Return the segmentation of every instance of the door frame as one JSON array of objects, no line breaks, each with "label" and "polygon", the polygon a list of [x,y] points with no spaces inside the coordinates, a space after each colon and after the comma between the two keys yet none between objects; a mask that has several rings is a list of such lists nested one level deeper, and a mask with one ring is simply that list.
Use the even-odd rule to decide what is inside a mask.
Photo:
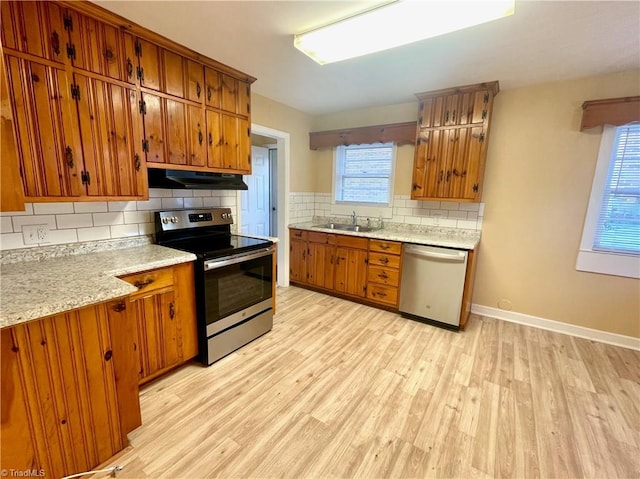
[{"label": "door frame", "polygon": [[[277,269],[278,273],[277,286],[289,287],[289,242],[288,225],[290,220],[289,211],[290,171],[290,133],[253,123],[252,123],[250,132],[273,139],[277,145],[277,175],[273,180],[277,185],[277,229],[278,233],[277,250]],[[241,196],[239,190],[236,195],[237,213],[236,227],[241,224],[240,212]]]}]

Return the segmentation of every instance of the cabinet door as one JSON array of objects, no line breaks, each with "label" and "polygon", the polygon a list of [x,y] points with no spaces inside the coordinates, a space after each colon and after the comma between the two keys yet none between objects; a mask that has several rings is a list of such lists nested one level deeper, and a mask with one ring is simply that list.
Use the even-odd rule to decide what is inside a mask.
[{"label": "cabinet door", "polygon": [[[138,401],[136,384],[123,382],[123,354],[132,355],[133,351],[118,344],[124,340],[111,332],[127,330],[119,327],[131,321],[126,307],[118,308],[113,303],[81,309],[2,330],[2,438],[11,437],[11,441],[2,440],[2,463],[18,470],[43,468],[49,477],[60,477],[91,469],[107,460],[126,445],[126,433],[120,415],[126,412],[120,400],[127,397],[127,406],[135,410]],[[107,313],[107,307],[116,309]]]},{"label": "cabinet door", "polygon": [[237,118],[238,132],[238,162],[237,169],[244,174],[251,175],[251,152],[250,147],[251,145],[250,128],[248,120]]},{"label": "cabinet door", "polygon": [[238,81],[238,92],[237,113],[244,116],[249,117],[250,115],[250,83],[242,81]]},{"label": "cabinet door", "polygon": [[307,242],[303,241],[298,241],[292,240],[290,243],[290,277],[291,281],[295,281],[303,283],[307,282]]},{"label": "cabinet door", "polygon": [[165,132],[164,119],[166,115],[165,106],[163,99],[155,95],[143,92],[141,95],[141,101],[143,112],[145,141],[147,146],[146,157],[146,161],[152,163],[165,163],[167,158],[165,152]]},{"label": "cabinet door", "polygon": [[79,134],[75,101],[71,97],[71,84],[65,70],[13,57],[6,55],[5,60],[8,73],[8,83],[15,123],[15,131],[23,176],[24,188],[26,197],[68,197],[79,196],[82,192],[82,186],[79,175],[83,162],[82,148]]},{"label": "cabinet door", "polygon": [[19,170],[19,160],[16,140],[14,134],[14,119],[11,107],[9,93],[7,86],[7,73],[4,65],[4,57],[0,45],[0,151],[2,156],[1,160],[0,191],[0,211],[24,211],[24,193]]},{"label": "cabinet door", "polygon": [[142,381],[176,362],[178,357],[177,334],[175,324],[175,306],[173,289],[162,292],[158,292],[136,299],[132,304],[136,315],[137,327],[139,362],[139,379]]},{"label": "cabinet door", "polygon": [[140,139],[135,137],[135,132],[139,132],[141,119],[139,109],[131,109],[131,102],[135,105],[136,91],[115,84],[77,74],[73,76],[79,89],[78,114],[83,145],[86,186],[86,194],[90,196],[108,196],[131,197],[144,196],[142,163],[139,159],[141,152]]},{"label": "cabinet door", "polygon": [[226,74],[221,74],[221,108],[227,112],[236,113],[238,112],[238,80]]},{"label": "cabinet door", "polygon": [[166,122],[167,132],[165,141],[168,155],[167,158],[167,163],[177,165],[184,165],[188,164],[187,113],[187,105],[182,102],[169,99],[163,99],[166,105],[167,123]]},{"label": "cabinet door", "polygon": [[465,174],[461,180],[460,191],[459,197],[475,201],[479,201],[481,197],[481,187],[483,178],[485,153],[484,154],[485,144],[485,128],[481,126],[466,129],[466,135],[465,152],[463,156],[465,159]]},{"label": "cabinet door", "polygon": [[335,252],[335,246],[326,244],[314,243],[310,242],[308,248],[307,269],[308,267],[308,283],[323,288],[330,289],[334,289],[334,274]]},{"label": "cabinet door", "polygon": [[367,251],[358,249],[337,247],[336,252],[335,281],[335,290],[347,294],[361,297],[365,297],[366,293],[367,259]]},{"label": "cabinet door", "polygon": [[198,347],[197,326],[195,306],[195,297],[193,263],[184,263],[173,267],[175,290],[175,315],[177,319],[178,337],[180,356],[180,362],[186,361],[194,357],[198,354]]},{"label": "cabinet door", "polygon": [[205,122],[205,111],[200,107],[187,105],[188,115],[189,159],[189,164],[193,166],[198,166],[203,167],[207,166],[207,145],[205,142],[205,138],[207,130]]},{"label": "cabinet door", "polygon": [[200,103],[204,97],[204,68],[202,64],[189,60],[185,60],[186,64],[186,98]]},{"label": "cabinet door", "polygon": [[161,49],[163,62],[162,63],[162,72],[164,79],[164,88],[161,90],[167,93],[181,98],[185,98],[185,88],[184,84],[185,74],[185,67],[183,57],[167,50]]},{"label": "cabinet door", "polygon": [[0,5],[2,21],[1,40],[3,47],[26,53],[55,62],[64,63],[69,61],[67,54],[67,31],[64,25],[63,12],[59,5],[53,2],[15,1],[1,1]]},{"label": "cabinet door", "polygon": [[239,167],[240,142],[244,141],[244,137],[241,137],[239,130],[239,121],[238,117],[222,114],[222,132],[221,143],[223,168],[235,170]]},{"label": "cabinet door", "polygon": [[72,63],[75,67],[117,80],[135,82],[134,67],[135,55],[133,39],[130,35],[126,34],[126,43],[124,33],[117,27],[86,16],[72,10],[67,13],[73,26],[69,31],[70,45],[73,50]]},{"label": "cabinet door", "polygon": [[136,40],[136,47],[139,65],[135,74],[140,78],[140,86],[158,91],[161,91],[161,60],[160,58],[161,48],[152,43],[138,38]]},{"label": "cabinet door", "polygon": [[206,111],[207,143],[207,166],[211,168],[217,168],[219,169],[223,167],[222,148],[222,132],[221,113],[207,109]]},{"label": "cabinet door", "polygon": [[220,108],[221,102],[221,75],[219,72],[208,67],[205,67],[205,102],[207,107]]}]

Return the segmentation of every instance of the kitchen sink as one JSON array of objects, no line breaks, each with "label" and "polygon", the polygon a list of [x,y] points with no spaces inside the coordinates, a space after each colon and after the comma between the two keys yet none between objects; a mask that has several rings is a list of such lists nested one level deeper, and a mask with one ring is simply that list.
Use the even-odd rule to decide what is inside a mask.
[{"label": "kitchen sink", "polygon": [[369,232],[378,230],[379,228],[364,226],[347,224],[333,223],[326,223],[328,224],[316,225],[314,227],[320,228],[340,230],[344,231],[361,232]]}]

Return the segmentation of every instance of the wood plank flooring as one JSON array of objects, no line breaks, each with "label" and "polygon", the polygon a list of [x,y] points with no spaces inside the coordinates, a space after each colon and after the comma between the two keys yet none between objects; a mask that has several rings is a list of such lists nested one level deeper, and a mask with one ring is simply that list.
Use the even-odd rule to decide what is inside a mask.
[{"label": "wood plank flooring", "polygon": [[121,478],[491,478],[640,478],[640,353],[634,351],[473,315],[462,334],[402,318],[398,315],[294,287],[278,289],[278,312],[271,332],[207,368],[192,363],[144,387],[141,393],[143,425],[129,435],[131,445],[107,465],[122,464]]}]

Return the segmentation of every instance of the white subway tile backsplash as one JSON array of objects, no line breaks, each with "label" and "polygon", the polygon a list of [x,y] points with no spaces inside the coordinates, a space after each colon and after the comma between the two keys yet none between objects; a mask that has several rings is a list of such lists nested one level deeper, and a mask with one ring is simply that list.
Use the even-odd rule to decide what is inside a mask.
[{"label": "white subway tile backsplash", "polygon": [[15,230],[13,230],[13,225],[12,218],[8,216],[6,217],[0,217],[0,233],[11,233]]},{"label": "white subway tile backsplash", "polygon": [[423,209],[440,209],[440,202],[438,201],[419,201],[420,206],[419,207]]},{"label": "white subway tile backsplash", "polygon": [[414,200],[408,199],[403,201],[405,201],[405,206],[409,208],[418,208],[420,204],[421,203],[417,200]]},{"label": "white subway tile backsplash", "polygon": [[84,227],[93,227],[93,221],[92,214],[88,213],[84,213],[80,214],[76,213],[77,214],[72,214],[56,215],[57,229],[79,228]]},{"label": "white subway tile backsplash", "polygon": [[45,244],[61,244],[78,242],[77,229],[61,229],[57,230],[50,230],[48,234],[49,242]]},{"label": "white subway tile backsplash", "polygon": [[119,225],[110,226],[110,232],[112,238],[118,238],[134,236],[139,236],[139,231],[138,224],[125,224]]},{"label": "white subway tile backsplash", "polygon": [[211,196],[213,197],[204,197],[203,200],[203,206],[206,207],[219,207],[221,204],[221,198],[216,196]]},{"label": "white subway tile backsplash", "polygon": [[467,214],[467,219],[472,220],[477,220],[478,218],[478,214],[477,212],[469,211]]},{"label": "white subway tile backsplash", "polygon": [[4,250],[22,248],[27,247],[24,243],[22,233],[2,233],[0,236],[0,248]]},{"label": "white subway tile backsplash", "polygon": [[447,213],[449,218],[466,220],[467,218],[467,212],[465,211],[459,211],[451,210]]},{"label": "white subway tile backsplash", "polygon": [[451,219],[439,217],[435,219],[436,225],[439,226],[443,227],[456,228],[457,226],[457,222],[458,220]]},{"label": "white subway tile backsplash", "polygon": [[406,216],[404,222],[408,224],[419,225],[421,224],[421,219],[420,217],[412,216]]},{"label": "white subway tile backsplash", "polygon": [[184,198],[184,208],[202,208],[203,206],[203,198],[201,197],[190,197],[188,198]]},{"label": "white subway tile backsplash", "polygon": [[150,188],[149,191],[149,198],[155,198],[172,197],[173,195],[173,190],[171,189],[155,188]]},{"label": "white subway tile backsplash", "polygon": [[94,226],[113,225],[120,224],[124,223],[124,212],[110,212],[108,213],[93,213],[93,222]]},{"label": "white subway tile backsplash", "polygon": [[434,217],[448,217],[448,211],[440,210],[429,210],[429,216]]},{"label": "white subway tile backsplash", "polygon": [[107,202],[73,202],[74,213],[85,213],[108,212],[108,207]]},{"label": "white subway tile backsplash", "polygon": [[134,211],[137,209],[135,201],[119,201],[115,202],[108,202],[108,209],[110,212],[129,211]]},{"label": "white subway tile backsplash", "polygon": [[54,202],[50,203],[37,203],[33,204],[33,211],[35,215],[53,215],[58,214],[73,213],[74,211],[73,203]]},{"label": "white subway tile backsplash", "polygon": [[110,230],[109,226],[97,226],[99,227],[81,228],[77,228],[78,241],[82,242],[103,240],[111,238],[110,234]]},{"label": "white subway tile backsplash", "polygon": [[138,211],[146,210],[153,211],[157,211],[162,209],[161,198],[150,198],[149,200],[143,201],[136,201],[136,207]]},{"label": "white subway tile backsplash", "polygon": [[221,200],[221,206],[224,207],[228,207],[235,206],[236,202],[236,198],[234,197],[222,197]]},{"label": "white subway tile backsplash", "polygon": [[152,212],[148,211],[128,211],[124,213],[124,223],[128,224],[135,223],[146,223],[152,221],[153,217]]},{"label": "white subway tile backsplash", "polygon": [[193,190],[193,196],[196,197],[208,197],[212,196],[212,191],[210,190]]},{"label": "white subway tile backsplash", "polygon": [[55,217],[54,215],[34,215],[30,216],[23,216],[13,217],[13,228],[14,232],[21,232],[24,225],[31,225],[46,224],[50,229],[54,229],[57,227]]},{"label": "white subway tile backsplash", "polygon": [[440,205],[440,209],[445,210],[459,210],[460,203],[455,202],[443,201],[442,201]]},{"label": "white subway tile backsplash", "polygon": [[142,224],[138,224],[139,230],[139,234],[142,235],[150,235],[155,233],[155,223],[140,223]]},{"label": "white subway tile backsplash", "polygon": [[483,217],[484,215],[484,211],[485,205],[484,203],[480,203],[479,205],[478,214],[479,217]]},{"label": "white subway tile backsplash", "polygon": [[161,201],[162,209],[182,209],[184,206],[184,199],[182,198],[162,198]]},{"label": "white subway tile backsplash", "polygon": [[460,202],[459,207],[460,210],[477,212],[479,209],[480,204],[478,203],[461,203]]},{"label": "white subway tile backsplash", "polygon": [[175,197],[184,198],[189,197],[193,197],[193,190],[184,189],[174,189],[169,191],[173,192],[172,193],[172,196]]},{"label": "white subway tile backsplash", "polygon": [[461,219],[457,221],[457,228],[466,229],[470,229],[475,230],[477,225],[477,221],[473,220],[463,220]]}]

